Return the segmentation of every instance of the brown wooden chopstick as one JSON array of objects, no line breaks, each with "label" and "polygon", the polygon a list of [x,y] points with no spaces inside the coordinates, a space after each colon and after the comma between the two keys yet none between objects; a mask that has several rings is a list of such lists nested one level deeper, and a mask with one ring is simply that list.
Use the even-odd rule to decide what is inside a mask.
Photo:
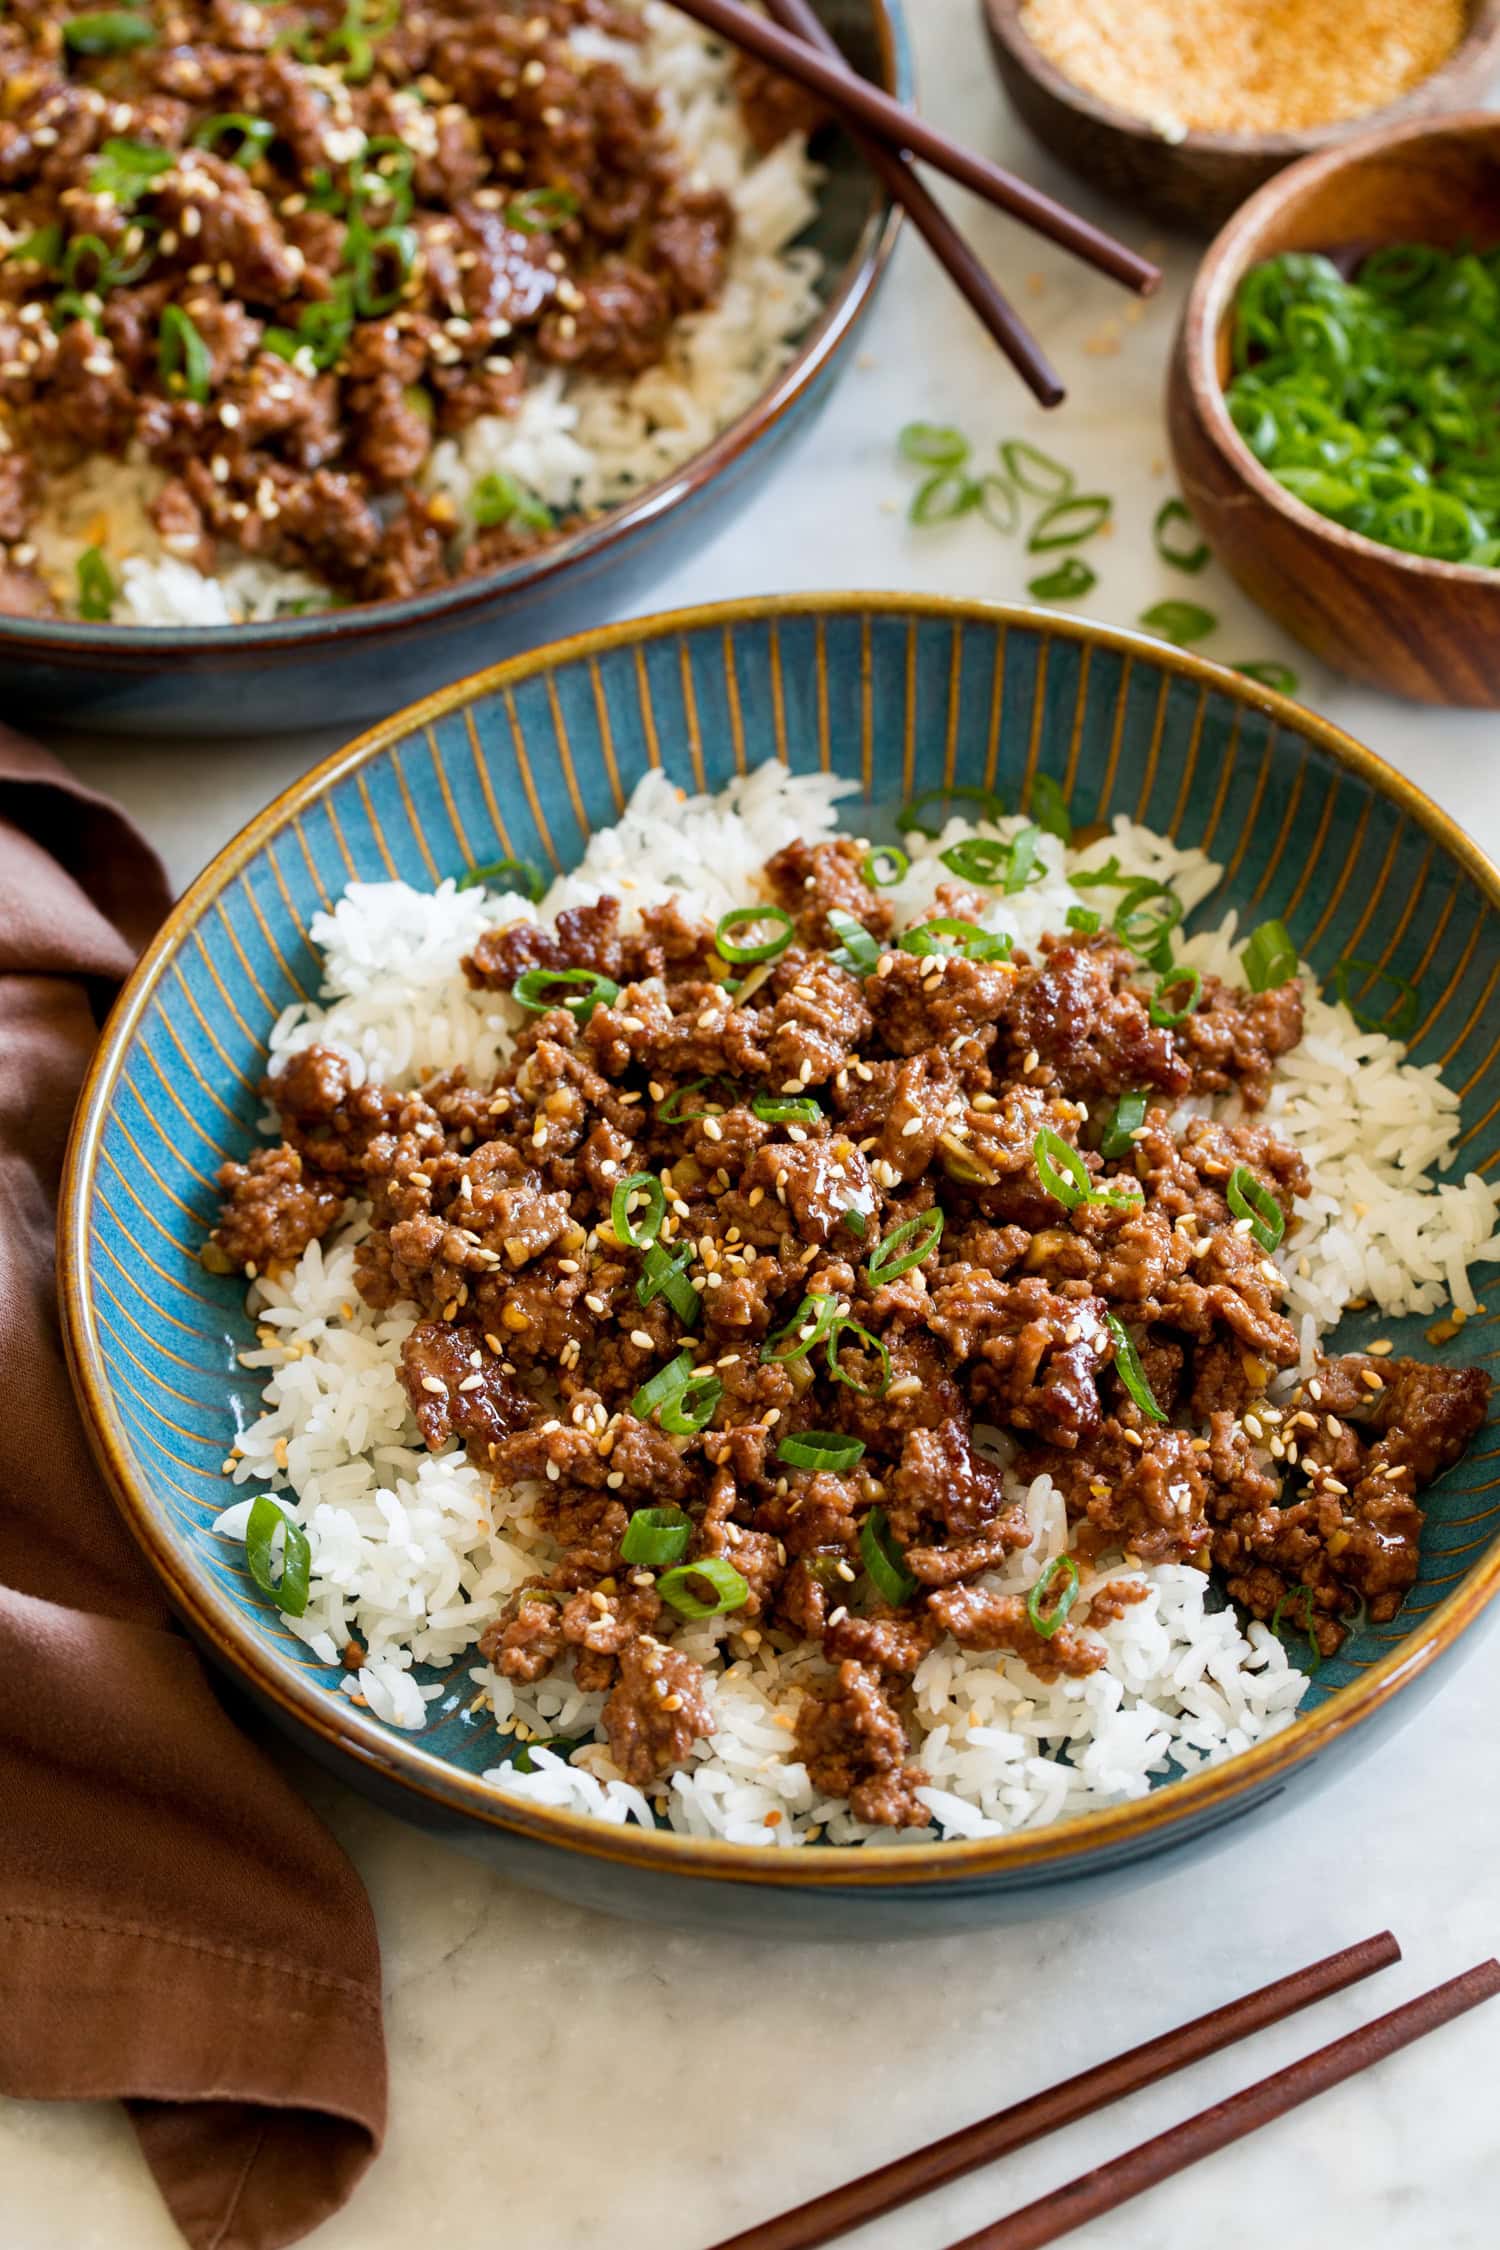
[{"label": "brown wooden chopstick", "polygon": [[713,2246],[713,2250],[807,2250],[1159,2080],[1401,1959],[1400,1948],[1390,1932],[1383,1932],[1314,1963],[1007,2108]]},{"label": "brown wooden chopstick", "polygon": [[1117,2207],[1164,2180],[1355,2075],[1500,1992],[1500,1962],[1489,1960],[1262,2080],[956,2244],[950,2250],[1036,2250]]},{"label": "brown wooden chopstick", "polygon": [[856,73],[733,0],[675,0],[684,13],[818,93],[846,121],[858,125],[899,152],[907,149],[1139,294],[1149,294],[1161,284],[1161,270],[1095,226],[997,164],[950,138]]},{"label": "brown wooden chopstick", "polygon": [[[921,181],[910,159],[856,127],[851,134],[864,157],[882,179],[893,199],[902,205],[931,250],[1038,400],[1050,408],[1066,396],[1063,384],[1035,340],[959,230]],[[841,62],[840,49],[806,0],[766,0],[767,11],[788,33]]]}]

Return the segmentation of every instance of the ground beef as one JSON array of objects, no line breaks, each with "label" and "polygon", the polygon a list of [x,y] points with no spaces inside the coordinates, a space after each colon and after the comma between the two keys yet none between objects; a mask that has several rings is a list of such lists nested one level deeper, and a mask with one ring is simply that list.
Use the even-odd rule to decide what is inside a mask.
[{"label": "ground beef", "polygon": [[325,1236],[344,1214],[347,1201],[344,1191],[305,1166],[299,1152],[283,1144],[254,1152],[247,1163],[227,1162],[216,1178],[223,1200],[220,1218],[210,1238],[219,1270],[237,1269],[258,1275],[295,1262],[311,1242]]},{"label": "ground beef", "polygon": [[805,1764],[815,1789],[847,1798],[856,1817],[882,1827],[924,1826],[930,1817],[915,1792],[928,1778],[920,1768],[906,1764],[907,1735],[876,1674],[851,1658],[840,1663],[835,1682],[809,1692],[799,1709],[794,1740],[797,1755]]},{"label": "ground beef", "polygon": [[617,1683],[604,1708],[602,1722],[615,1763],[626,1780],[643,1787],[684,1762],[694,1742],[709,1731],[712,1722],[700,1665],[669,1646],[647,1636],[632,1641],[621,1650]]}]

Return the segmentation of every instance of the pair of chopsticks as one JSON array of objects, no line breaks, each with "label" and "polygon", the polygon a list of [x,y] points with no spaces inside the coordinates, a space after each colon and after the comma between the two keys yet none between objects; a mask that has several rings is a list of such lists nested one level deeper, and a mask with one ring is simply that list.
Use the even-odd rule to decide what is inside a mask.
[{"label": "pair of chopsticks", "polygon": [[[1391,1933],[1384,1932],[1285,1977],[961,2130],[714,2246],[714,2250],[807,2250],[1127,2096],[1399,1961],[1402,1951]],[[1492,1959],[1429,1991],[951,2246],[951,2250],[1037,2250],[1396,2052],[1500,1992],[1500,1963]]]},{"label": "pair of chopsticks", "polygon": [[734,0],[676,0],[683,12],[816,93],[845,125],[896,201],[902,205],[941,263],[1042,405],[1053,406],[1065,396],[1063,385],[1041,349],[960,232],[922,184],[911,158],[918,155],[1001,209],[1144,296],[1159,287],[1160,270],[1087,221],[985,157],[946,136],[849,68],[808,0],[765,0],[771,22]]}]

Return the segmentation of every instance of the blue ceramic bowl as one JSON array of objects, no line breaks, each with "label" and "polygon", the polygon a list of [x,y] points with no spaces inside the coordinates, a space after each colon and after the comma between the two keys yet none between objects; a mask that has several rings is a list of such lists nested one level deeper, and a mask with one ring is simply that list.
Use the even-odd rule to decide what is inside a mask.
[{"label": "blue ceramic bowl", "polygon": [[[783,445],[807,430],[831,390],[835,372],[885,271],[900,222],[883,188],[846,136],[832,133],[817,148],[826,173],[816,218],[800,240],[822,256],[821,311],[788,364],[749,409],[681,469],[533,558],[423,595],[306,617],[227,628],[148,628],[0,616],[0,653],[10,718],[32,717],[91,730],[203,739],[321,725],[354,724],[390,707],[393,679],[411,696],[559,635],[627,602],[714,532]],[[911,56],[899,0],[813,0],[850,61],[900,100],[914,99]]]},{"label": "blue ceramic bowl", "polygon": [[[1097,1884],[1137,1878],[1166,1854],[1225,1834],[1373,1743],[1425,1700],[1500,1584],[1500,1446],[1485,1437],[1431,1495],[1421,1580],[1395,1624],[1367,1630],[1320,1673],[1296,1726],[1234,1761],[1160,1788],[1147,1799],[1038,1833],[921,1848],[767,1851],[605,1826],[495,1795],[477,1777],[500,1753],[492,1722],[468,1714],[467,1659],[454,1664],[422,1736],[394,1733],[357,1709],[270,1610],[209,1523],[230,1495],[219,1466],[256,1393],[234,1357],[252,1338],[237,1283],[205,1275],[196,1255],[214,1207],[214,1168],[251,1147],[267,1030],[279,1009],[318,983],[307,923],[352,877],[433,883],[441,874],[509,854],[566,867],[651,764],[698,790],[770,756],[862,780],[849,817],[865,833],[913,791],[946,779],[995,784],[1016,804],[1040,771],[1059,779],[1081,823],[1124,810],[1225,861],[1223,900],[1286,920],[1303,953],[1324,970],[1346,953],[1376,958],[1418,983],[1424,1009],[1413,1047],[1463,1091],[1465,1165],[1500,1164],[1500,1040],[1491,1002],[1500,978],[1500,874],[1417,789],[1319,718],[1188,653],[1064,617],[911,597],[849,595],[734,604],[609,629],[501,666],[396,716],[294,786],[221,853],[176,909],[113,1014],[79,1111],[64,1196],[60,1266],[73,1368],[96,1445],[121,1506],[191,1630],[307,1747],[392,1808],[460,1836],[517,1877],[605,1908],[722,1928],[865,1936],[939,1929],[1053,1909]],[[1449,1350],[1494,1357],[1500,1304]],[[1422,1352],[1421,1322],[1380,1323]]]}]

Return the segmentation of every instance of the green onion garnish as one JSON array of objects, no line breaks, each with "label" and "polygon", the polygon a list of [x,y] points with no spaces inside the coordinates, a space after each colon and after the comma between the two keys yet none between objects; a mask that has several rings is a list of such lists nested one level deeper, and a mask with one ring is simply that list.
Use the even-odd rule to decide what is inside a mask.
[{"label": "green onion garnish", "polygon": [[830,956],[834,961],[862,979],[873,973],[880,958],[880,947],[869,931],[853,917],[839,909],[829,908],[825,914],[829,927],[840,940],[840,947]]},{"label": "green onion garnish", "polygon": [[865,1214],[853,1207],[848,1207],[840,1215],[840,1223],[857,1236],[863,1238],[868,1230],[868,1222]]},{"label": "green onion garnish", "polygon": [[[1157,1027],[1174,1027],[1187,1019],[1197,1007],[1202,988],[1202,975],[1196,970],[1177,966],[1162,972],[1148,1007],[1149,1021]],[[1176,1006],[1170,1005],[1168,995],[1185,991],[1185,997]]]},{"label": "green onion garnish", "polygon": [[1090,592],[1098,583],[1097,573],[1081,557],[1070,554],[1052,570],[1042,573],[1028,581],[1027,591],[1035,600],[1064,601],[1080,598]]},{"label": "green onion garnish", "polygon": [[[1210,561],[1210,548],[1197,535],[1193,516],[1183,501],[1176,497],[1166,500],[1158,511],[1153,526],[1153,536],[1158,556],[1171,566],[1189,574],[1198,574]],[[1186,539],[1174,536],[1176,526],[1186,526]]]},{"label": "green onion garnish", "polygon": [[1053,500],[1064,497],[1073,490],[1074,476],[1072,471],[1025,440],[1009,440],[1001,443],[998,450],[1004,468],[1016,485],[1030,496]]},{"label": "green onion garnish", "polygon": [[[610,1224],[615,1237],[622,1243],[639,1250],[647,1248],[659,1235],[666,1211],[666,1193],[659,1176],[640,1171],[619,1182],[613,1189],[610,1208]],[[644,1198],[646,1208],[638,1226],[631,1207],[638,1197]]]},{"label": "green onion garnish", "polygon": [[404,226],[389,226],[370,232],[359,229],[351,249],[346,242],[345,258],[352,270],[352,291],[355,308],[362,317],[377,318],[396,309],[414,270],[420,242],[414,229]]},{"label": "green onion garnish", "polygon": [[157,30],[149,16],[137,10],[101,10],[82,13],[65,19],[62,28],[63,39],[71,52],[88,56],[120,54],[144,45],[157,43]]},{"label": "green onion garnish", "polygon": [[1291,1604],[1301,1596],[1303,1603],[1303,1614],[1300,1628],[1310,1643],[1311,1659],[1308,1667],[1309,1673],[1315,1673],[1321,1665],[1322,1654],[1313,1632],[1315,1595],[1312,1587],[1304,1583],[1288,1590],[1276,1603],[1268,1626],[1278,1640],[1284,1641],[1282,1619]]},{"label": "green onion garnish", "polygon": [[663,1296],[685,1326],[694,1326],[701,1315],[699,1296],[684,1276],[693,1259],[691,1249],[684,1249],[674,1261],[659,1242],[652,1242],[645,1251],[636,1288],[637,1299],[643,1305],[649,1304],[659,1295]]},{"label": "green onion garnish", "polygon": [[506,205],[505,220],[508,226],[524,234],[555,231],[576,215],[579,209],[579,198],[574,192],[554,187],[528,190],[512,198]]},{"label": "green onion garnish", "polygon": [[1130,1155],[1134,1148],[1134,1133],[1145,1121],[1149,1097],[1144,1092],[1127,1092],[1119,1097],[1106,1123],[1100,1142],[1100,1153],[1107,1159],[1117,1159]]},{"label": "green onion garnish", "polygon": [[79,616],[86,621],[107,621],[111,616],[118,590],[101,548],[96,545],[90,547],[79,556],[76,565]]},{"label": "green onion garnish", "polygon": [[934,841],[941,835],[941,824],[932,827],[922,816],[926,806],[953,800],[976,804],[979,808],[976,818],[996,821],[1004,816],[1004,803],[998,794],[989,789],[974,785],[955,783],[935,786],[918,793],[896,815],[896,826],[904,832],[915,830]]},{"label": "green onion garnish", "polygon": [[[564,1008],[581,1023],[586,1023],[598,1005],[609,1007],[619,998],[620,988],[614,981],[598,972],[581,968],[547,969],[538,967],[525,971],[512,986],[512,997],[529,1011],[542,1013],[558,1007]],[[574,998],[566,998],[553,987],[580,987]]]},{"label": "green onion garnish", "polygon": [[896,942],[899,950],[924,958],[936,955],[949,955],[979,962],[1003,961],[1010,956],[1013,939],[1006,933],[987,932],[973,922],[953,917],[937,917],[900,934]]},{"label": "green onion garnish", "polygon": [[1019,526],[1021,512],[1019,495],[1013,485],[1003,476],[990,472],[978,480],[979,494],[978,506],[987,523],[1003,536],[1013,535]]},{"label": "green onion garnish", "polygon": [[859,1545],[866,1572],[878,1595],[891,1608],[901,1607],[915,1591],[917,1582],[905,1567],[904,1552],[893,1539],[885,1509],[877,1504],[866,1512],[860,1522]]},{"label": "green onion garnish", "polygon": [[[306,1611],[311,1571],[311,1551],[307,1535],[269,1495],[261,1495],[252,1504],[245,1532],[246,1563],[254,1581],[286,1615],[301,1616]],[[272,1554],[277,1530],[283,1533],[279,1574]]]},{"label": "green onion garnish", "polygon": [[[1395,1039],[1404,1039],[1415,1026],[1420,1012],[1420,995],[1417,987],[1411,980],[1380,964],[1353,957],[1343,957],[1333,966],[1332,979],[1340,1000],[1348,1008],[1356,1023],[1367,1031],[1383,1033]],[[1387,985],[1398,995],[1391,1008],[1382,1016],[1356,1005],[1350,987],[1357,980],[1366,985],[1372,982]]]},{"label": "green onion garnish", "polygon": [[909,504],[908,520],[915,524],[926,525],[954,520],[978,507],[982,490],[977,482],[958,471],[940,471],[924,481]]},{"label": "green onion garnish", "polygon": [[685,1388],[693,1373],[694,1362],[692,1353],[684,1349],[639,1387],[632,1399],[630,1411],[637,1420],[645,1421],[656,1408]]},{"label": "green onion garnish", "polygon": [[708,1075],[688,1082],[674,1090],[656,1104],[656,1113],[659,1119],[669,1123],[697,1121],[713,1113],[709,1108],[686,1111],[680,1106],[684,1098],[704,1087],[718,1082]]},{"label": "green onion garnish", "polygon": [[1253,1238],[1264,1251],[1273,1252],[1281,1243],[1285,1230],[1284,1215],[1276,1198],[1258,1177],[1244,1165],[1235,1165],[1228,1177],[1226,1197],[1231,1212],[1237,1220],[1248,1221]]},{"label": "green onion garnish", "polygon": [[968,459],[971,449],[968,439],[955,427],[913,421],[902,428],[896,443],[902,457],[915,465],[931,469],[952,469],[960,466]]},{"label": "green onion garnish", "polygon": [[63,253],[62,229],[58,223],[52,222],[41,228],[33,230],[15,242],[5,254],[7,262],[35,265],[49,271],[58,269]]},{"label": "green onion garnish", "polygon": [[[795,931],[794,919],[783,907],[768,905],[746,905],[733,909],[721,917],[716,925],[715,946],[722,958],[735,963],[755,963],[774,959],[791,944]],[[772,925],[772,935],[748,942],[736,940],[732,933],[737,929],[753,930]]]},{"label": "green onion garnish", "polygon": [[663,1402],[658,1411],[659,1426],[669,1434],[679,1436],[696,1435],[708,1426],[723,1395],[723,1381],[709,1369],[702,1369],[691,1376],[686,1383]]},{"label": "green onion garnish", "polygon": [[941,1208],[933,1206],[927,1210],[907,1219],[886,1235],[871,1253],[866,1270],[870,1284],[879,1287],[891,1282],[923,1262],[937,1246],[944,1229],[944,1214]]},{"label": "green onion garnish", "polygon": [[1299,964],[1297,950],[1283,922],[1274,919],[1258,924],[1239,956],[1250,991],[1259,992],[1281,985],[1297,973]]},{"label": "green onion garnish", "polygon": [[461,891],[484,886],[525,896],[534,902],[541,900],[547,886],[543,874],[529,863],[508,858],[468,869],[456,880],[455,889]]},{"label": "green onion garnish", "polygon": [[535,1738],[517,1748],[509,1761],[514,1772],[526,1774],[538,1771],[532,1753],[539,1750],[549,1751],[565,1761],[590,1737],[581,1735],[576,1737]]},{"label": "green onion garnish", "polygon": [[1068,1209],[1075,1209],[1103,1199],[1081,1155],[1050,1127],[1041,1127],[1033,1139],[1033,1161],[1041,1186],[1051,1198]]},{"label": "green onion garnish", "polygon": [[1011,855],[1010,845],[998,839],[977,837],[962,840],[946,848],[939,856],[941,863],[963,880],[970,883],[991,884],[999,882],[1009,867]]},{"label": "green onion garnish", "polygon": [[1274,660],[1250,660],[1233,667],[1241,675],[1275,692],[1289,696],[1295,696],[1300,685],[1298,675],[1288,666]]},{"label": "green onion garnish", "polygon": [[1115,1368],[1124,1387],[1139,1409],[1151,1419],[1164,1424],[1169,1418],[1155,1398],[1141,1365],[1135,1345],[1128,1331],[1115,1314],[1108,1313],[1105,1324],[1115,1346]]},{"label": "green onion garnish", "polygon": [[173,167],[177,160],[175,152],[148,142],[127,138],[109,138],[104,141],[95,157],[88,178],[89,192],[98,195],[108,195],[120,209],[133,210],[138,200],[156,180]]},{"label": "green onion garnish", "polygon": [[[741,1573],[728,1561],[718,1557],[708,1557],[691,1563],[684,1563],[662,1575],[656,1582],[656,1591],[669,1606],[685,1617],[698,1619],[734,1611],[744,1606],[750,1595],[749,1585]],[[703,1585],[714,1598],[707,1599],[695,1589]]]},{"label": "green onion garnish", "polygon": [[[270,121],[242,112],[220,113],[202,122],[193,132],[191,145],[211,150],[228,137],[237,144],[232,149],[232,161],[248,171],[276,138],[276,128]],[[174,159],[166,152],[162,152],[170,163]]]},{"label": "green onion garnish", "polygon": [[1184,910],[1180,899],[1167,883],[1140,876],[1130,881],[1112,919],[1112,927],[1127,946],[1144,957],[1150,957],[1182,919]]},{"label": "green onion garnish", "polygon": [[839,1301],[831,1292],[804,1298],[787,1323],[767,1337],[761,1348],[760,1361],[790,1362],[803,1356],[830,1331],[839,1315]]},{"label": "green onion garnish", "polygon": [[1101,916],[1097,911],[1086,907],[1073,906],[1068,909],[1065,919],[1067,927],[1083,934],[1094,934],[1101,928]]},{"label": "green onion garnish", "polygon": [[1068,846],[1072,838],[1072,823],[1068,802],[1060,783],[1049,773],[1040,770],[1033,776],[1030,792],[1030,809],[1037,824]]},{"label": "green onion garnish", "polygon": [[504,524],[515,524],[527,529],[549,530],[554,522],[551,510],[530,495],[512,478],[503,472],[491,471],[477,479],[470,496],[470,511],[476,527],[485,529]]},{"label": "green onion garnish", "polygon": [[1039,857],[1037,847],[1041,830],[1037,823],[1028,823],[1011,839],[1009,864],[1004,879],[1004,891],[1014,895],[1030,884],[1045,880],[1046,869]]},{"label": "green onion garnish", "polygon": [[1112,515],[1113,502],[1105,495],[1071,493],[1045,507],[1036,519],[1027,541],[1028,553],[1039,554],[1079,545],[1095,535]]},{"label": "green onion garnish", "polygon": [[808,1430],[783,1437],[777,1449],[777,1459],[789,1466],[813,1472],[840,1472],[855,1465],[866,1451],[863,1440],[845,1437],[841,1432]]},{"label": "green onion garnish", "polygon": [[760,1093],[755,1096],[751,1105],[753,1115],[761,1122],[809,1124],[818,1122],[824,1116],[819,1103],[811,1097],[778,1096]]},{"label": "green onion garnish", "polygon": [[1079,1572],[1072,1556],[1064,1554],[1052,1557],[1027,1596],[1026,1608],[1029,1621],[1040,1636],[1049,1641],[1063,1624],[1077,1598],[1080,1588]]},{"label": "green onion garnish", "polygon": [[621,1559],[629,1565],[657,1568],[679,1562],[686,1553],[692,1537],[692,1519],[677,1506],[639,1508],[632,1513],[620,1546]]},{"label": "green onion garnish", "polygon": [[162,310],[158,344],[158,364],[164,388],[176,395],[188,397],[201,404],[208,402],[213,376],[212,357],[199,331],[189,317],[177,305],[169,304]]},{"label": "green onion garnish", "polygon": [[860,874],[865,883],[872,888],[892,887],[900,882],[908,871],[910,864],[909,855],[898,845],[881,845],[873,848],[866,854],[861,864]]},{"label": "green onion garnish", "polygon": [[[849,1316],[841,1316],[828,1335],[826,1357],[830,1376],[865,1396],[883,1398],[892,1380],[890,1356],[886,1345]],[[852,1344],[860,1349],[874,1354],[879,1362],[880,1374],[877,1382],[867,1384],[846,1373],[840,1363],[840,1354]]]},{"label": "green onion garnish", "polygon": [[1179,646],[1187,646],[1206,637],[1216,630],[1219,622],[1215,614],[1198,605],[1178,600],[1165,600],[1142,613],[1138,622],[1160,638]]}]

